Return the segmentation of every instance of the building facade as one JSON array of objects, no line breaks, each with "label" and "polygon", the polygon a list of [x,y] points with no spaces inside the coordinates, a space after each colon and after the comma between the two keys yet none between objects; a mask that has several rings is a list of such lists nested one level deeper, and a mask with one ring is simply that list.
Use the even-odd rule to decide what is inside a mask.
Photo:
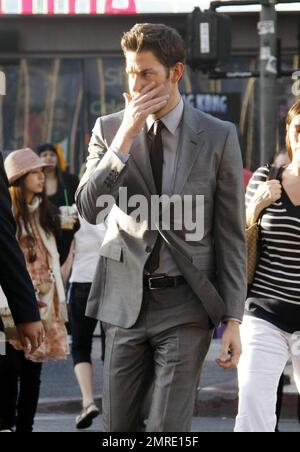
[{"label": "building facade", "polygon": [[[158,9],[154,1],[104,0],[68,0],[0,0],[0,70],[5,73],[7,82],[7,95],[0,98],[0,148],[6,152],[25,146],[36,148],[41,142],[50,141],[61,144],[71,171],[78,172],[81,164],[85,159],[91,131],[97,117],[119,110],[124,107],[122,94],[126,88],[126,78],[124,72],[124,61],[120,47],[121,35],[137,22],[162,22],[175,27],[185,38],[187,31],[187,12],[176,12],[177,2],[161,2],[168,11],[152,13],[150,7]],[[258,80],[254,78],[211,80],[207,74],[191,71],[188,67],[181,88],[187,101],[208,112],[235,122],[239,130],[245,166],[254,169],[258,163],[259,133],[259,121]],[[233,72],[241,72],[259,69],[259,37],[257,31],[258,13],[231,14],[233,23],[233,50],[231,60],[224,69]],[[278,13],[278,30],[282,45],[282,67],[291,71],[299,69],[299,47],[297,39],[299,24],[299,13]],[[278,123],[276,152],[284,146],[284,130],[283,119],[290,105],[295,99],[295,80],[290,76],[278,79]]]}]

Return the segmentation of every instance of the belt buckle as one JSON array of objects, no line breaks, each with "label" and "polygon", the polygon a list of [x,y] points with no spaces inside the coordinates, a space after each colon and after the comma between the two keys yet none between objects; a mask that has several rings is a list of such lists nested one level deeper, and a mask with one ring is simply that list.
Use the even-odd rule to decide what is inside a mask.
[{"label": "belt buckle", "polygon": [[149,277],[148,282],[148,284],[149,290],[153,291],[154,290],[159,290],[159,288],[156,288],[152,286],[152,282],[156,280],[164,279],[167,276],[165,275],[161,275],[163,276]]}]

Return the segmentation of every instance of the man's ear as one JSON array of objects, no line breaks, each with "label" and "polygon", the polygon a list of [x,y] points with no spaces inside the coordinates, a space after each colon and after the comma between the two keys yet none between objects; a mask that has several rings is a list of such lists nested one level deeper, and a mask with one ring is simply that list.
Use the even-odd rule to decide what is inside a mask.
[{"label": "man's ear", "polygon": [[174,83],[179,83],[183,76],[185,68],[184,64],[180,62],[178,62],[171,70],[171,81]]}]

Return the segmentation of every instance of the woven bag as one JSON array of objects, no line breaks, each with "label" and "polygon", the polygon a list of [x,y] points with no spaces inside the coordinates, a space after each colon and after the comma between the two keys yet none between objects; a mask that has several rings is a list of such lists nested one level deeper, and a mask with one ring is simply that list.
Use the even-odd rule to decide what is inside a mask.
[{"label": "woven bag", "polygon": [[259,242],[259,225],[260,224],[256,223],[250,227],[246,230],[247,248],[247,277],[248,283],[250,286],[253,282],[258,260],[259,252],[258,248]]}]

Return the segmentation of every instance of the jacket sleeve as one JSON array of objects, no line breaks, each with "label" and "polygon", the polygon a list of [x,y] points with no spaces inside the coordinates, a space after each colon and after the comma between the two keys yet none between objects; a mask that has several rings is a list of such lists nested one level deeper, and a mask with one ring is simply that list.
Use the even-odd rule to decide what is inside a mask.
[{"label": "jacket sleeve", "polygon": [[5,294],[16,325],[23,323],[34,322],[40,320],[39,311],[32,282],[27,270],[24,257],[16,238],[16,227],[12,213],[10,196],[7,188],[8,183],[4,168],[2,155],[0,152],[0,284]]},{"label": "jacket sleeve", "polygon": [[217,275],[219,292],[224,301],[226,309],[224,320],[236,319],[242,321],[247,293],[247,259],[245,231],[245,196],[243,182],[243,168],[240,148],[236,131],[235,126],[232,125],[228,133],[218,174],[216,197],[215,196],[214,229],[215,251],[217,267]]},{"label": "jacket sleeve", "polygon": [[76,194],[76,203],[80,214],[85,220],[92,224],[96,224],[103,221],[97,221],[98,216],[104,208],[103,203],[99,201],[100,196],[106,196],[101,199],[108,199],[117,200],[119,192],[119,188],[123,186],[127,171],[127,165],[125,161],[121,159],[113,149],[108,147],[105,140],[103,129],[102,119],[100,117],[95,125],[89,147],[89,154],[87,162],[87,169],[81,181]]}]

